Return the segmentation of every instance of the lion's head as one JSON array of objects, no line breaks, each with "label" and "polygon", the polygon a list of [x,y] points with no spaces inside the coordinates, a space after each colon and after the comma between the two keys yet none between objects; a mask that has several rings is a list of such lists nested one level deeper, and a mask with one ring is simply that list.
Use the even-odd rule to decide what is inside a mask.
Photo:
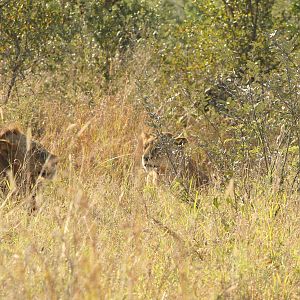
[{"label": "lion's head", "polygon": [[49,152],[39,143],[26,136],[16,127],[10,127],[3,129],[0,133],[0,171],[3,177],[9,170],[12,171],[13,176],[22,180],[23,184],[26,178],[26,184],[35,184],[38,178],[52,179],[56,172],[58,160],[57,156],[54,155]]}]

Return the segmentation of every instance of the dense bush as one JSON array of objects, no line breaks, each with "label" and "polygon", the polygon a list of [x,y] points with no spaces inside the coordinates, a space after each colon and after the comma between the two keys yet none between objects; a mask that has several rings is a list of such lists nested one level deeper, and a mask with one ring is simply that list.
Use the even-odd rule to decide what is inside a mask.
[{"label": "dense bush", "polygon": [[186,2],[183,10],[185,18],[164,24],[160,33],[160,38],[156,45],[156,51],[150,66],[155,69],[155,84],[149,83],[146,75],[141,86],[148,86],[143,96],[157,100],[156,107],[160,107],[162,102],[168,103],[164,107],[166,119],[170,119],[169,124],[180,124],[189,134],[198,136],[198,143],[212,159],[222,173],[230,177],[245,169],[252,169],[268,176],[272,179],[276,168],[280,169],[280,182],[284,181],[286,168],[300,164],[295,161],[287,163],[290,159],[295,159],[294,153],[298,151],[299,145],[298,133],[299,129],[298,120],[299,107],[297,99],[299,92],[298,82],[299,78],[299,8],[295,1],[286,6],[280,1],[246,1],[196,1]]}]

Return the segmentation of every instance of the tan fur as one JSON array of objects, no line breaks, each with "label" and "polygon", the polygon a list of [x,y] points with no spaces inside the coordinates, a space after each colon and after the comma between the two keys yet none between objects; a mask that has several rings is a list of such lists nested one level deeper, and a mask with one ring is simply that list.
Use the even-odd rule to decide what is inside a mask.
[{"label": "tan fur", "polygon": [[17,126],[11,125],[0,130],[0,172],[2,180],[1,186],[2,192],[7,193],[7,185],[5,184],[9,179],[8,174],[12,174],[16,185],[16,192],[23,194],[31,194],[39,179],[43,178],[48,179],[52,179],[55,174],[58,161],[58,158],[54,155],[48,152],[42,145],[37,142],[32,140],[30,136],[24,135]]},{"label": "tan fur", "polygon": [[175,137],[170,133],[166,132],[160,134],[153,131],[144,131],[141,135],[137,146],[136,157],[139,161],[147,175],[147,183],[157,184],[158,181],[164,181],[171,182],[177,179],[188,181],[192,181],[195,186],[200,187],[208,183],[208,177],[201,169],[191,157],[186,154],[185,147],[188,142],[186,138],[180,137]]}]

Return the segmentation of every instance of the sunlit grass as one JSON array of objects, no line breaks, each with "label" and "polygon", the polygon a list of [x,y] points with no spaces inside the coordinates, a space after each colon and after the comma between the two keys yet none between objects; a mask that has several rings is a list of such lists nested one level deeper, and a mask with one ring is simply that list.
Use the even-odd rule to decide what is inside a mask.
[{"label": "sunlit grass", "polygon": [[[259,178],[255,179],[250,199],[245,198],[237,185],[236,195],[225,187],[217,188],[213,185],[197,193],[190,193],[200,205],[188,205],[176,187],[146,185],[142,172],[136,180],[133,173],[133,154],[137,136],[142,126],[139,115],[124,94],[116,94],[112,96],[101,96],[93,110],[87,105],[68,105],[57,100],[35,98],[36,111],[23,99],[18,110],[11,103],[4,115],[4,122],[14,118],[24,125],[33,126],[33,133],[54,153],[61,158],[58,174],[52,182],[47,182],[38,197],[39,211],[30,216],[23,203],[15,203],[13,199],[1,208],[0,255],[0,296],[7,299],[26,298],[125,299],[287,299],[300,297],[300,244],[299,197],[297,193],[275,192]],[[41,119],[36,123],[31,123],[38,115]]]}]

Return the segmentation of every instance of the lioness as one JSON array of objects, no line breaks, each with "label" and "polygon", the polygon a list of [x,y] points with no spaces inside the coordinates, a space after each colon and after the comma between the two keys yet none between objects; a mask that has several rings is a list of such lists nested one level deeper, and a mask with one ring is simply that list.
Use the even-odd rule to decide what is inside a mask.
[{"label": "lioness", "polygon": [[174,137],[171,133],[165,132],[166,133],[143,132],[140,138],[138,147],[142,150],[141,160],[142,166],[147,174],[147,183],[157,184],[158,179],[161,178],[169,182],[177,179],[182,180],[187,180],[192,182],[192,184],[198,187],[205,185],[208,181],[208,177],[196,164],[189,155],[186,154],[185,147],[188,142],[186,138],[182,137]]},{"label": "lioness", "polygon": [[24,134],[15,126],[9,126],[0,130],[0,187],[4,195],[7,195],[9,191],[13,188],[15,193],[26,195],[32,194],[31,205],[31,210],[35,210],[34,190],[39,183],[41,178],[52,179],[55,174],[58,161],[57,157],[46,150],[42,145],[37,142],[32,140]]}]

